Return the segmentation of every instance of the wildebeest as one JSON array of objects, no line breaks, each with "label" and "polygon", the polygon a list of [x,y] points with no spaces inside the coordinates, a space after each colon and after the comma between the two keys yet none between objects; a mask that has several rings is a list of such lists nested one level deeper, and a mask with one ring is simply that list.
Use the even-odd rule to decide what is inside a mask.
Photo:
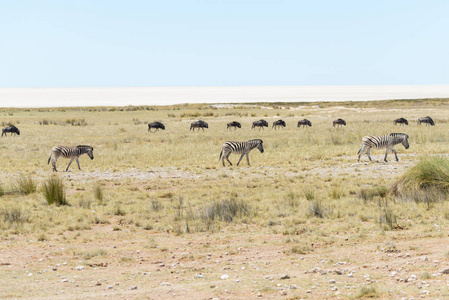
[{"label": "wildebeest", "polygon": [[158,131],[160,129],[165,130],[165,127],[163,123],[159,122],[152,122],[154,123],[149,123],[148,126],[148,131],[153,132],[151,129],[155,128],[155,131],[154,132]]},{"label": "wildebeest", "polygon": [[191,123],[190,130],[194,129],[193,130],[194,132],[195,128],[198,128],[199,131],[200,127],[204,132],[204,128],[208,128],[208,124],[204,121],[201,120],[194,122]]},{"label": "wildebeest", "polygon": [[277,127],[286,127],[286,125],[285,121],[281,120],[276,120],[278,121],[273,122],[272,128],[277,129]]},{"label": "wildebeest", "polygon": [[403,118],[400,118],[393,121],[394,125],[400,124],[401,125],[408,125],[408,123],[407,119]]},{"label": "wildebeest", "polygon": [[2,129],[2,138],[4,134],[6,137],[7,135],[7,133],[11,133],[11,137],[14,134],[20,135],[20,130],[15,126],[13,125],[11,125]]},{"label": "wildebeest", "polygon": [[420,125],[421,123],[425,123],[426,125],[426,126],[430,124],[432,126],[436,125],[435,124],[431,117],[427,116],[426,117],[420,118],[418,120],[417,124]]},{"label": "wildebeest", "polygon": [[338,128],[338,125],[343,126],[343,125],[346,126],[346,124],[345,120],[341,119],[341,118],[338,119],[333,121],[333,125],[334,127],[337,126]]},{"label": "wildebeest", "polygon": [[298,121],[298,123],[297,127],[301,128],[300,127],[302,126],[307,127],[305,126],[310,126],[311,128],[312,124],[311,121],[307,120],[308,119],[305,119]]},{"label": "wildebeest", "polygon": [[253,130],[255,127],[259,127],[259,130],[264,127],[268,127],[268,122],[265,120],[262,119],[254,122],[253,121],[252,128]]},{"label": "wildebeest", "polygon": [[232,127],[233,127],[235,131],[237,128],[241,128],[241,123],[240,123],[236,121],[232,121],[234,122],[227,123],[227,129],[231,128]]}]

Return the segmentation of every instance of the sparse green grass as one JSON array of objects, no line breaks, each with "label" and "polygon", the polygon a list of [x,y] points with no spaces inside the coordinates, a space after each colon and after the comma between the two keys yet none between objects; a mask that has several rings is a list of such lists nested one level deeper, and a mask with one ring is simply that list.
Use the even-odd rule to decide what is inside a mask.
[{"label": "sparse green grass", "polygon": [[357,296],[357,298],[378,298],[379,296],[379,295],[375,287],[373,286],[363,286]]},{"label": "sparse green grass", "polygon": [[35,192],[37,187],[37,185],[34,180],[30,177],[21,175],[20,177],[16,179],[15,183],[13,185],[13,191],[14,189],[18,193],[27,195]]},{"label": "sparse green grass", "polygon": [[58,177],[53,176],[53,177],[48,178],[48,179],[43,185],[43,193],[46,200],[49,205],[50,205],[54,204],[58,206],[63,205],[67,205],[66,194],[64,186],[62,180]]}]

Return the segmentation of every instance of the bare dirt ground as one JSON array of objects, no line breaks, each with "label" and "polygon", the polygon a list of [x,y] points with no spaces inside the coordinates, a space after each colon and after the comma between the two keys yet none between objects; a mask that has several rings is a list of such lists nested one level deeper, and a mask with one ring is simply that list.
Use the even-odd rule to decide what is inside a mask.
[{"label": "bare dirt ground", "polygon": [[[63,234],[49,236],[42,242],[28,236],[11,236],[2,240],[0,247],[0,298],[47,299],[187,299],[341,299],[357,297],[363,287],[375,287],[377,297],[396,299],[426,298],[444,299],[449,297],[449,275],[444,274],[449,265],[448,247],[449,237],[442,231],[442,238],[431,238],[414,234],[412,230],[395,231],[383,240],[374,242],[369,235],[365,239],[355,238],[343,232],[333,237],[333,244],[311,243],[306,246],[313,250],[303,254],[287,252],[289,246],[284,235],[258,229],[248,230],[251,225],[231,225],[216,233],[200,233],[177,236],[171,232],[155,233],[121,223],[117,220],[105,225],[96,225],[81,234],[77,231],[69,231]],[[88,173],[76,172],[60,173],[66,180],[87,181],[95,179],[120,180],[127,178],[143,181],[156,177],[171,178],[198,178],[214,176],[224,173],[234,177],[244,169],[210,169],[198,175],[188,171],[166,168],[148,170],[132,170],[125,172],[96,172]],[[415,160],[412,155],[402,154],[400,163],[357,162],[353,157],[339,157],[340,163],[334,166],[314,166],[306,172],[325,176],[338,176],[348,172],[358,172],[367,177],[383,176],[394,178],[403,173]],[[272,167],[254,167],[265,168],[267,180],[276,176],[277,169]],[[86,260],[75,253],[94,253],[100,249],[102,253]],[[287,174],[292,176],[307,175],[304,170]],[[5,178],[15,175],[2,173],[0,177]],[[48,174],[36,174],[44,178]]]}]

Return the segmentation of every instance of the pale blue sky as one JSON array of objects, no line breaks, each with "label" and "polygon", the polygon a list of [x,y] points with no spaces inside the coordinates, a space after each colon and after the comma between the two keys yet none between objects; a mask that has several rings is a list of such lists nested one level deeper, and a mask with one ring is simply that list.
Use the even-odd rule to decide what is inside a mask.
[{"label": "pale blue sky", "polygon": [[405,1],[365,1],[361,0],[341,1],[267,1],[205,1],[150,1],[40,0],[8,1],[0,0],[0,87],[72,87],[161,86],[282,85],[316,85],[449,84],[449,1],[441,0]]}]

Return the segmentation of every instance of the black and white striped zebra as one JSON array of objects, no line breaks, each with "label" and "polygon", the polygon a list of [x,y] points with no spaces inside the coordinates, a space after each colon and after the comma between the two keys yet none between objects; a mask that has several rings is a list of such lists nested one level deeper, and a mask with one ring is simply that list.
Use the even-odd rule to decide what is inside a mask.
[{"label": "black and white striped zebra", "polygon": [[[52,148],[48,161],[48,165],[52,161],[53,171],[57,172],[56,165],[57,159],[61,156],[65,158],[70,158],[70,161],[66,169],[67,172],[69,168],[74,159],[77,163],[80,171],[79,156],[83,154],[87,154],[92,160],[94,159],[93,152],[93,147],[86,145],[79,145],[74,147],[64,146],[56,146]],[[53,154],[53,160],[51,158]]]},{"label": "black and white striped zebra", "polygon": [[420,125],[421,123],[425,123],[427,127],[428,124],[429,125],[434,126],[435,124],[432,118],[428,116],[421,118],[419,118],[417,124]]},{"label": "black and white striped zebra", "polygon": [[235,142],[229,141],[224,143],[221,150],[219,160],[221,159],[224,167],[225,165],[225,159],[232,165],[231,161],[229,159],[230,154],[233,153],[242,154],[237,164],[237,167],[246,154],[247,162],[250,167],[249,158],[249,154],[252,149],[257,148],[262,153],[264,152],[263,145],[263,141],[260,139],[255,139],[247,142]]},{"label": "black and white striped zebra", "polygon": [[390,135],[376,136],[366,136],[362,138],[362,145],[358,153],[358,160],[360,163],[360,158],[362,154],[366,151],[368,157],[371,162],[370,152],[371,148],[379,149],[386,148],[386,152],[385,154],[384,161],[387,162],[387,156],[390,149],[395,155],[396,161],[398,161],[397,152],[392,148],[396,145],[402,143],[406,150],[410,147],[408,141],[409,135],[402,133],[391,133]]}]

